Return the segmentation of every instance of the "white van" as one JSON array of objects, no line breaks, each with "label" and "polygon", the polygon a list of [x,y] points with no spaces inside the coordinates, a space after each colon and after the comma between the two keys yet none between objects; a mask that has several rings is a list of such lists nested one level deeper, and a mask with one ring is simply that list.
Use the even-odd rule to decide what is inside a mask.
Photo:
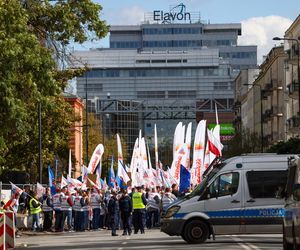
[{"label": "white van", "polygon": [[285,215],[283,221],[283,250],[300,250],[300,160],[299,156],[289,158],[289,165],[288,178],[285,193]]},{"label": "white van", "polygon": [[208,169],[202,182],[193,192],[185,197],[181,200],[172,204],[167,210],[162,221],[162,225],[161,230],[169,235],[180,235],[183,239],[189,243],[202,243],[208,238],[215,235],[228,234],[267,233],[282,233],[282,219],[284,215],[284,201],[281,194],[285,187],[287,179],[288,157],[291,155],[261,154],[253,154],[230,158],[222,162],[218,162]]}]

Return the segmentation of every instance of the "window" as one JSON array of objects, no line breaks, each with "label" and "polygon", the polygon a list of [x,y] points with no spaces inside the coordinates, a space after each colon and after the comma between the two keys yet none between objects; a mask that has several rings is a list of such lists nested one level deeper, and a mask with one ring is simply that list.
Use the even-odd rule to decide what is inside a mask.
[{"label": "window", "polygon": [[283,190],[285,187],[287,180],[287,171],[250,171],[252,172],[247,172],[247,178],[250,196],[253,198],[276,198],[277,195],[279,190]]},{"label": "window", "polygon": [[239,173],[227,173],[221,175],[209,186],[209,190],[210,198],[219,197],[223,196],[232,195],[236,193],[238,189],[239,181]]}]

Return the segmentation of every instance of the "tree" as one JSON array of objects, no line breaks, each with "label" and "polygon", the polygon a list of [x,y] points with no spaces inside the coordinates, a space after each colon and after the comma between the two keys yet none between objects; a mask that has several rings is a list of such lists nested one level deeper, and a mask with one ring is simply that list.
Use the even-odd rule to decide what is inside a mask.
[{"label": "tree", "polygon": [[[42,105],[42,138],[43,152],[42,157],[44,163],[50,163],[56,154],[64,157],[68,156],[68,139],[70,125],[78,118],[73,114],[70,105],[65,102],[62,94],[68,80],[81,73],[83,70],[69,70],[61,71],[58,67],[58,62],[54,60],[53,53],[61,54],[57,49],[56,44],[60,43],[65,45],[72,41],[83,43],[93,31],[95,37],[102,37],[107,33],[108,27],[99,18],[100,5],[95,4],[88,0],[80,1],[72,1],[8,0],[2,0],[0,4],[0,129],[0,169],[17,169],[32,170],[34,176],[38,159],[38,103]],[[50,40],[52,46],[48,45]]]},{"label": "tree", "polygon": [[229,142],[228,146],[228,150],[224,152],[224,157],[228,158],[231,157],[240,155],[246,153],[251,153],[260,152],[261,148],[261,140],[259,136],[255,133],[250,133],[250,131],[248,130],[243,129],[241,133],[237,133],[231,141]]},{"label": "tree", "polygon": [[280,142],[275,145],[274,145],[268,149],[268,152],[272,153],[285,154],[300,154],[300,139],[298,138],[290,138],[288,141],[284,142]]}]

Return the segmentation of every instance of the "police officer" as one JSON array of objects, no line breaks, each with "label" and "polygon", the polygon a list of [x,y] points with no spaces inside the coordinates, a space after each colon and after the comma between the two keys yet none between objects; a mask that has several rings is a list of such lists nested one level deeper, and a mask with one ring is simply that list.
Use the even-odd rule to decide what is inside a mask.
[{"label": "police officer", "polygon": [[122,190],[122,195],[120,199],[119,198],[119,203],[121,214],[121,218],[123,226],[123,233],[122,235],[131,235],[132,230],[131,229],[130,217],[132,213],[132,201],[130,197],[127,193],[126,189]]},{"label": "police officer", "polygon": [[52,199],[50,186],[46,188],[46,193],[43,195],[42,200],[42,210],[44,215],[43,230],[46,231],[50,231],[52,226],[53,212],[53,204]]},{"label": "police officer", "polygon": [[142,193],[142,188],[140,187],[136,187],[137,191],[132,194],[133,215],[133,219],[132,217],[134,229],[134,233],[137,234],[140,229],[141,234],[144,234],[145,214],[146,213],[145,208],[147,204],[147,201],[145,197],[144,193]]},{"label": "police officer", "polygon": [[109,199],[108,207],[108,211],[110,218],[110,225],[112,232],[112,236],[118,236],[118,234],[116,234],[116,230],[118,226],[117,223],[118,223],[119,209],[119,202],[117,198],[117,193],[114,191],[112,191],[110,201]]}]

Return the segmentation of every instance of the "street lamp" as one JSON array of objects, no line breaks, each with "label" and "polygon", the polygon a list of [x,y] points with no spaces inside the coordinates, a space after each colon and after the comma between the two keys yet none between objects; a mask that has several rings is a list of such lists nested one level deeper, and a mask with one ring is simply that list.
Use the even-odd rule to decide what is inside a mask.
[{"label": "street lamp", "polygon": [[299,56],[300,53],[299,52],[300,48],[299,44],[299,40],[294,38],[286,38],[274,37],[273,40],[277,41],[284,40],[291,41],[295,41],[297,44],[297,50],[298,48],[297,57],[297,66],[298,82],[298,108],[299,106],[298,111],[298,115],[300,115],[300,75]]},{"label": "street lamp", "polygon": [[255,84],[242,84],[245,86],[255,86],[259,87],[260,95],[260,118],[261,122],[260,124],[261,144],[261,153],[263,153],[263,146],[264,142],[263,135],[263,100],[262,89],[261,85]]},{"label": "street lamp", "polygon": [[87,70],[85,73],[85,91],[86,107],[86,125],[85,123],[86,131],[86,167],[88,167],[88,87]]}]

